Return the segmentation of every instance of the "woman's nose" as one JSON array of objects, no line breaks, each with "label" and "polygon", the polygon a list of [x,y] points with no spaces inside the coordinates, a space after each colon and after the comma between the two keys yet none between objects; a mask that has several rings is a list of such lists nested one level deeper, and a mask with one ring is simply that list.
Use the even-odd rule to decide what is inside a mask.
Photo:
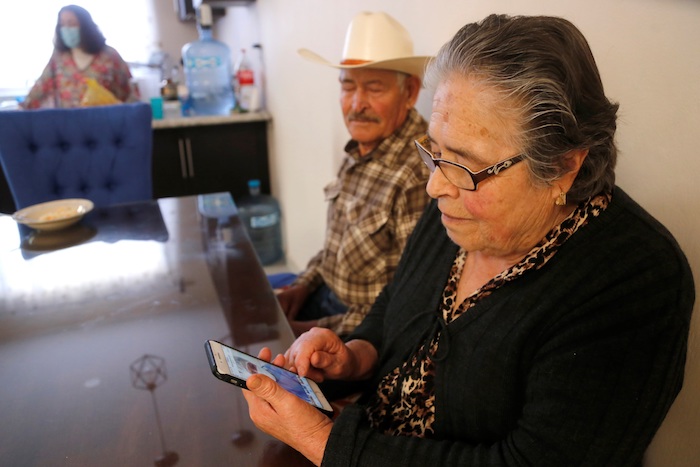
[{"label": "woman's nose", "polygon": [[426,187],[426,191],[430,197],[436,199],[442,196],[457,197],[459,196],[459,189],[446,178],[439,167],[436,167],[430,174]]}]

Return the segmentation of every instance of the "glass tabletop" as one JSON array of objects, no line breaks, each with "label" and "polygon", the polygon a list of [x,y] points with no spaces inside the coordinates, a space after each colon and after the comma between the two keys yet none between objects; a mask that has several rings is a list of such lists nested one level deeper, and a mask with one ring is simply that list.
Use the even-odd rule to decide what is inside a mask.
[{"label": "glass tabletop", "polygon": [[228,194],[165,199],[96,209],[74,226],[52,233],[35,231],[15,223],[10,216],[0,216],[0,417],[0,465],[240,465],[309,465],[299,454],[257,430],[249,419],[242,391],[213,377],[203,348],[206,339],[215,339],[255,355],[263,345],[282,353],[294,339]]}]

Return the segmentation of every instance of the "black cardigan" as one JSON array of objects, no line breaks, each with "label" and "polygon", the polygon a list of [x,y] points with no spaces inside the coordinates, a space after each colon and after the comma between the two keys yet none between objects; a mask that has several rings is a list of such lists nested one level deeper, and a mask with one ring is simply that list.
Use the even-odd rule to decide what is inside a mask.
[{"label": "black cardigan", "polygon": [[[639,464],[645,450],[682,385],[690,317],[694,300],[693,278],[685,256],[670,233],[618,187],[607,210],[573,235],[545,266],[504,285],[452,323],[443,332],[438,353],[447,357],[436,363],[434,439],[386,436],[369,428],[362,404],[348,406],[336,420],[324,456],[323,466],[523,466],[622,466]],[[394,278],[378,298],[369,315],[351,337],[370,340],[380,352],[380,364],[373,385],[402,362],[424,341],[426,331],[436,324],[436,310],[458,247],[449,240],[440,221],[440,214],[433,201],[413,232]]]}]

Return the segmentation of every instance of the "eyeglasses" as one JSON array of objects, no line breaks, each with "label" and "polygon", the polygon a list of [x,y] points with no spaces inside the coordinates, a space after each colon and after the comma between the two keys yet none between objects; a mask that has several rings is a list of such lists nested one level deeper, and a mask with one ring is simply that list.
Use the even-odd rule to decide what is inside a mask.
[{"label": "eyeglasses", "polygon": [[442,173],[449,182],[461,189],[472,191],[476,191],[478,183],[505,170],[524,159],[525,155],[521,154],[512,157],[501,161],[478,172],[473,172],[467,167],[455,162],[434,157],[434,155],[426,147],[429,143],[429,139],[427,135],[414,141],[420,156],[432,174],[438,166]]}]

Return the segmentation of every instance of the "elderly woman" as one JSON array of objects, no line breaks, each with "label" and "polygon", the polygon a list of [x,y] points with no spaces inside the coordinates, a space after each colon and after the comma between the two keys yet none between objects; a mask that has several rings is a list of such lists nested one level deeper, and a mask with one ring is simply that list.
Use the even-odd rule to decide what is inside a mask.
[{"label": "elderly woman", "polygon": [[364,396],[331,421],[266,378],[252,377],[246,395],[255,425],[301,452],[317,465],[552,466],[639,465],[646,448],[681,387],[694,286],[687,261],[671,234],[614,184],[616,106],[607,99],[587,41],[572,24],[560,18],[490,16],[479,23],[466,25],[443,47],[427,72],[435,91],[428,136],[416,142],[419,153],[432,172],[426,189],[433,200],[409,241],[393,281],[385,288],[368,316],[345,343],[326,330],[314,329],[300,337],[286,353],[273,361],[316,379],[362,380],[368,383]]}]

